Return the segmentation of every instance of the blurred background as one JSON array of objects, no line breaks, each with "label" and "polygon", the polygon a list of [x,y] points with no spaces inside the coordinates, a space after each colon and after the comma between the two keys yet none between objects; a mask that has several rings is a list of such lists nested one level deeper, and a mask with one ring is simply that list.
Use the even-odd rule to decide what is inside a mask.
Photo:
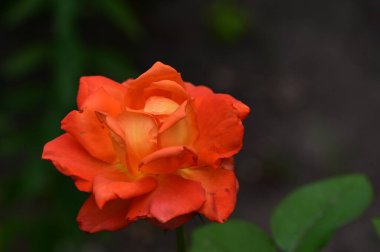
[{"label": "blurred background", "polygon": [[[233,217],[253,221],[268,232],[271,211],[281,198],[300,185],[334,175],[359,172],[368,174],[374,186],[376,195],[374,203],[361,219],[350,224],[338,232],[323,252],[380,251],[380,242],[376,237],[370,219],[380,215],[380,97],[380,2],[376,0],[327,0],[309,1],[295,0],[283,1],[267,0],[159,1],[147,0],[135,1],[113,0],[1,0],[0,5],[0,159],[0,251],[134,251],[175,251],[175,233],[161,231],[141,221],[119,232],[89,235],[79,231],[74,218],[87,195],[77,191],[70,179],[62,175],[48,162],[40,159],[44,143],[61,134],[59,121],[70,111],[74,109],[79,77],[85,75],[103,75],[119,81],[138,76],[158,60],[170,65],[179,70],[184,80],[207,85],[217,92],[228,93],[248,104],[254,110],[245,122],[246,129],[245,146],[236,159],[236,170],[241,186],[237,206]],[[187,225],[188,231],[203,224],[196,218]]]}]

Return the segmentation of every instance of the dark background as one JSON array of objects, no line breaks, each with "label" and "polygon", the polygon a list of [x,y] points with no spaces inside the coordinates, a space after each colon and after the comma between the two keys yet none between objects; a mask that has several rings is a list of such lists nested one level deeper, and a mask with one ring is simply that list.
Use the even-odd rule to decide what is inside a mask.
[{"label": "dark background", "polygon": [[[78,230],[75,217],[86,195],[77,191],[70,179],[58,173],[50,163],[40,160],[43,144],[61,134],[58,123],[70,110],[75,109],[75,100],[79,77],[85,75],[104,75],[119,81],[138,76],[158,60],[170,65],[180,71],[184,80],[199,84],[206,84],[217,92],[229,93],[251,107],[252,112],[246,121],[245,146],[236,159],[236,171],[241,187],[234,217],[255,222],[268,232],[271,211],[281,198],[300,185],[330,176],[355,172],[368,174],[373,183],[376,195],[374,203],[361,219],[340,230],[323,252],[379,251],[380,245],[370,221],[374,216],[380,216],[380,166],[380,97],[380,4],[379,0],[281,1],[268,0],[236,1],[194,1],[50,0],[2,0],[0,4],[0,133],[0,251],[137,251],[174,251],[174,232],[164,232],[141,221],[119,232],[88,235]],[[203,224],[199,219],[194,219],[186,226],[188,231]]]}]

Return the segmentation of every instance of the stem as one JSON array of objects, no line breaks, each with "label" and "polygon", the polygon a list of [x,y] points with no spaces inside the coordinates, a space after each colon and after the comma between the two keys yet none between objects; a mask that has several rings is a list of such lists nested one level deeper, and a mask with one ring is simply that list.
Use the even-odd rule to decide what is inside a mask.
[{"label": "stem", "polygon": [[182,226],[176,229],[177,248],[177,252],[184,252],[188,251],[186,249],[185,238],[184,227]]}]

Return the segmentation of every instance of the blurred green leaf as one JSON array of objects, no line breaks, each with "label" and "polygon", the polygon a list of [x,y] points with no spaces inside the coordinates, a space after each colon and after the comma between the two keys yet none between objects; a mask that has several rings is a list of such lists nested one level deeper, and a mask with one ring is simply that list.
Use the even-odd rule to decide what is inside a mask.
[{"label": "blurred green leaf", "polygon": [[244,221],[236,220],[231,220],[223,224],[215,224],[215,223],[206,225],[194,231],[192,235],[192,244],[190,252],[233,252],[237,251],[242,252],[275,252],[275,248],[270,238],[259,228],[255,225]]},{"label": "blurred green leaf", "polygon": [[3,15],[3,22],[4,22],[9,25],[14,26],[38,13],[39,11],[43,9],[43,7],[46,3],[46,0],[17,0],[15,1],[10,1],[10,5],[7,9]]},{"label": "blurred green leaf", "polygon": [[365,209],[367,209],[372,200],[373,194],[371,185],[366,176],[362,175],[348,175],[325,180],[301,187],[287,197],[276,207],[271,220],[271,224],[274,238],[279,247],[285,251],[290,252],[310,252],[319,251],[328,241],[337,229],[360,216]]},{"label": "blurred green leaf", "polygon": [[25,75],[32,72],[42,65],[45,59],[48,54],[49,48],[44,44],[39,44],[33,43],[35,44],[30,44],[25,47],[18,50],[5,61],[4,67],[3,71],[6,76],[11,77],[17,77],[21,75]]},{"label": "blurred green leaf", "polygon": [[127,1],[117,0],[109,0],[105,1],[101,0],[97,0],[95,5],[99,11],[104,13],[114,24],[119,27],[127,34],[130,39],[136,39],[142,35],[144,31],[137,18],[133,11],[132,7],[130,5]]},{"label": "blurred green leaf", "polygon": [[231,42],[235,41],[241,37],[245,33],[248,28],[249,22],[248,17],[248,13],[240,6],[232,1],[216,1],[211,7],[209,11],[207,12],[207,16],[211,30],[222,40],[227,42]]},{"label": "blurred green leaf", "polygon": [[373,218],[373,223],[375,227],[376,231],[377,234],[380,239],[380,218],[375,218],[374,220]]}]

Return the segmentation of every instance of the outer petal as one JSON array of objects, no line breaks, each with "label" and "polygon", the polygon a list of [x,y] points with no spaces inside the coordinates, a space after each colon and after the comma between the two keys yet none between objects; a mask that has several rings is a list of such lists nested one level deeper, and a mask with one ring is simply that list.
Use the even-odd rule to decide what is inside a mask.
[{"label": "outer petal", "polygon": [[148,178],[148,177],[137,180],[131,181],[125,172],[113,171],[115,172],[110,172],[97,175],[94,180],[93,188],[93,192],[97,205],[101,209],[103,209],[104,205],[111,200],[118,199],[124,199],[124,200],[143,195],[153,190],[156,186],[156,181],[152,178]]},{"label": "outer petal", "polygon": [[108,129],[104,125],[98,118],[94,112],[89,110],[85,110],[81,112],[77,111],[70,112],[62,121],[61,124],[61,128],[72,135],[92,156],[106,162],[112,163],[116,158],[114,149],[112,141],[110,137]]},{"label": "outer petal", "polygon": [[[248,114],[249,114],[250,110],[250,108],[246,105],[240,101],[231,96],[227,94],[217,94],[220,96],[224,96],[226,100],[230,100],[233,108],[237,111],[236,112],[241,120],[245,119]],[[200,85],[196,86],[188,82],[185,82],[186,89],[192,97],[197,98],[203,97],[214,94],[212,90],[205,86]]]},{"label": "outer petal", "polygon": [[77,221],[81,230],[91,233],[102,231],[114,231],[127,226],[130,222],[126,220],[125,215],[129,206],[128,202],[124,200],[115,200],[108,203],[105,206],[102,210],[97,207],[94,197],[91,195],[84,204],[80,210],[77,217]]},{"label": "outer petal", "polygon": [[122,110],[122,102],[109,94],[101,87],[100,88],[92,93],[84,100],[82,104],[81,109],[85,110],[88,109],[95,111],[100,112],[104,114],[115,116],[119,114]]},{"label": "outer petal", "polygon": [[42,158],[51,161],[58,170],[65,175],[70,176],[75,180],[75,183],[79,190],[90,192],[92,189],[93,178],[99,173],[107,170],[114,169],[111,165],[94,158],[70,135],[66,133],[47,143],[44,147]]},{"label": "outer petal", "polygon": [[140,165],[140,170],[146,173],[160,174],[165,173],[172,173],[179,169],[187,167],[194,166],[197,161],[197,157],[195,153],[187,147],[183,146],[175,146],[173,147],[169,147],[161,149],[147,156],[141,161]]},{"label": "outer petal", "polygon": [[207,87],[202,85],[198,85],[196,86],[191,83],[187,82],[184,83],[187,91],[192,97],[196,98],[209,95],[214,94],[214,93],[211,89]]},{"label": "outer petal", "polygon": [[184,178],[193,180],[199,182],[206,191],[206,201],[202,208],[198,211],[210,220],[215,221],[222,223],[226,221],[235,208],[236,200],[236,196],[238,188],[238,184],[235,176],[233,171],[222,169],[188,169],[181,173]]},{"label": "outer petal", "polygon": [[230,99],[226,99],[226,97],[221,95],[212,95],[202,98],[195,99],[195,110],[199,132],[199,136],[195,144],[197,152],[201,160],[202,160],[208,164],[213,165],[217,164],[221,158],[227,158],[232,156],[240,150],[242,146],[242,141],[244,130],[242,123],[232,107]]},{"label": "outer petal", "polygon": [[125,86],[122,85],[112,80],[102,76],[86,76],[80,78],[79,90],[77,98],[78,109],[82,107],[84,101],[86,100],[88,96],[95,92],[100,88],[102,88],[110,95],[119,101],[123,101],[126,90]]},{"label": "outer petal", "polygon": [[142,218],[156,218],[160,223],[165,223],[177,217],[195,212],[201,208],[205,201],[205,193],[200,183],[193,181],[184,179],[175,175],[170,175],[166,176],[161,176],[159,179],[157,188],[151,193],[145,196],[136,199],[132,201],[127,216],[128,220],[134,220]]}]

